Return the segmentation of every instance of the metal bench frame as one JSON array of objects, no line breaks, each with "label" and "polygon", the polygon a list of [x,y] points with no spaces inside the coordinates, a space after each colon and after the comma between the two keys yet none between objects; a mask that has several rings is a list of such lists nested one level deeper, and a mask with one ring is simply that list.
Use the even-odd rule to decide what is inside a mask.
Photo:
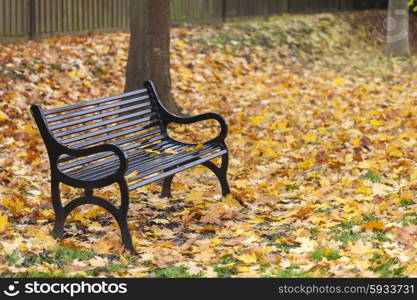
[{"label": "metal bench frame", "polygon": [[[127,222],[127,216],[129,205],[129,191],[158,180],[163,180],[161,197],[171,197],[171,186],[174,175],[179,172],[197,165],[202,165],[214,172],[220,182],[223,196],[229,195],[230,191],[227,179],[228,159],[228,152],[225,140],[227,133],[227,125],[225,121],[219,114],[209,113],[191,117],[180,117],[168,112],[161,102],[151,81],[145,81],[144,89],[110,97],[93,100],[50,110],[44,110],[37,104],[31,105],[31,112],[36,122],[48,152],[51,172],[51,192],[53,208],[55,212],[55,222],[52,234],[55,238],[63,239],[64,223],[69,213],[80,205],[89,204],[97,205],[107,210],[116,220],[121,232],[122,241],[126,249],[133,251],[132,241]],[[117,114],[118,118],[126,121],[118,127],[126,127],[126,122],[135,121],[132,113],[136,99],[150,99],[147,104],[159,127],[164,141],[174,149],[180,150],[178,157],[166,158],[169,163],[160,158],[158,166],[153,165],[157,158],[144,154],[142,148],[134,148],[129,151],[120,144],[108,141],[116,139],[110,135],[111,139],[103,137],[87,141],[88,146],[77,147],[69,146],[58,137],[72,135],[66,131],[66,124],[79,123],[86,128],[106,128],[93,132],[89,137],[94,136],[96,132],[110,132],[114,130],[110,125],[111,120],[106,121],[100,125],[84,125],[89,123],[77,118],[81,115],[88,115],[90,111],[99,111],[100,107],[108,111],[129,111],[132,115]],[[218,136],[202,144],[205,148],[199,152],[187,153],[180,151],[186,146],[196,145],[183,143],[175,140],[168,135],[167,128],[169,123],[189,124],[210,119],[216,120],[222,128]],[[67,165],[79,167],[75,172],[77,176],[72,176],[60,167],[59,163],[77,159],[85,156],[96,155],[100,159],[109,156],[104,153],[112,153],[112,158],[98,171],[92,167],[84,167],[85,164],[70,163]],[[121,203],[119,207],[104,199],[93,195],[94,189],[104,187],[117,182],[120,189],[121,197]],[[60,190],[60,182],[73,187],[84,189],[84,195],[71,201],[64,206],[61,201]],[[128,185],[127,175],[132,157],[139,157],[147,162],[136,166],[146,168],[139,171],[138,178],[133,185]],[[220,168],[210,160],[217,157],[221,157],[221,163]],[[144,92],[144,97],[117,101]],[[71,126],[71,132],[76,131],[83,136],[82,128]],[[159,172],[163,172],[152,177],[141,180],[144,174],[151,175]],[[83,160],[94,165],[94,159]],[[83,119],[94,119],[94,115]],[[81,139],[76,137],[65,141]],[[57,135],[55,131],[58,127],[60,131]],[[135,119],[140,118],[140,111]],[[105,105],[111,100],[111,105]],[[116,162],[119,168],[114,168]],[[71,123],[68,119],[76,121]]]}]

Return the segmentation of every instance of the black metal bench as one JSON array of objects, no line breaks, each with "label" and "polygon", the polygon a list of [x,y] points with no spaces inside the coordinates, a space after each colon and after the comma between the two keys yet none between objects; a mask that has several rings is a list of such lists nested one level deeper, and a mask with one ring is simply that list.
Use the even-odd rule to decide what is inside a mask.
[{"label": "black metal bench", "polygon": [[[151,81],[146,81],[143,89],[114,96],[48,110],[44,110],[37,104],[31,106],[31,112],[36,122],[48,152],[51,170],[51,191],[53,207],[56,215],[53,233],[54,238],[63,238],[64,222],[69,213],[78,206],[85,204],[94,204],[102,207],[113,215],[120,227],[123,243],[127,249],[133,250],[131,237],[127,224],[127,216],[129,204],[129,191],[162,179],[162,197],[171,197],[171,184],[175,174],[191,167],[201,164],[213,171],[220,181],[223,197],[230,193],[227,179],[228,151],[224,140],[227,134],[227,126],[225,121],[220,115],[212,113],[186,118],[176,116],[168,112],[161,103]],[[198,146],[177,141],[167,134],[168,123],[188,124],[209,119],[217,120],[221,126],[221,133],[216,137]],[[117,182],[121,192],[121,203],[119,207],[93,194],[93,189],[107,186]],[[84,189],[85,195],[63,205],[60,196],[60,183]],[[217,157],[222,157],[220,168],[210,160]]]}]

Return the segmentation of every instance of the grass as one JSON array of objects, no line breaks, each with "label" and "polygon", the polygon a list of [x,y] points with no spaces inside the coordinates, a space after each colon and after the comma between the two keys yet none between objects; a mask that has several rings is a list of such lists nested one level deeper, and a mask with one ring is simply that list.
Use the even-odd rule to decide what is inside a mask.
[{"label": "grass", "polygon": [[346,231],[344,232],[343,232],[339,235],[336,238],[336,240],[343,242],[345,244],[349,242],[350,241],[355,242],[353,241],[357,241],[362,238],[362,234],[358,233],[354,233],[350,231]]},{"label": "grass", "polygon": [[162,269],[158,269],[153,271],[153,277],[160,278],[196,278],[200,276],[194,275],[190,275],[186,266],[170,266],[170,267]]},{"label": "grass", "polygon": [[402,224],[405,226],[410,225],[417,225],[417,212],[416,212],[412,211],[414,212],[409,212],[405,213],[402,220]]},{"label": "grass", "polygon": [[79,275],[74,275],[70,276],[63,271],[43,272],[32,271],[28,271],[28,272],[15,273],[9,272],[2,274],[1,277],[6,278],[82,278],[85,276]]},{"label": "grass", "polygon": [[82,261],[83,260],[87,260],[92,258],[97,254],[93,251],[76,250],[62,247],[58,246],[52,251],[55,255],[55,260],[67,262],[69,262],[77,259],[78,260]]},{"label": "grass", "polygon": [[299,188],[298,186],[292,185],[286,185],[285,187],[285,191],[290,192],[288,191],[298,190]]},{"label": "grass", "polygon": [[381,179],[380,175],[372,171],[368,171],[363,177],[368,180],[372,182],[373,183],[378,183],[382,180]]},{"label": "grass", "polygon": [[236,274],[238,272],[231,267],[220,266],[216,266],[214,269],[214,270],[217,274],[218,277],[223,278],[228,278]]},{"label": "grass", "polygon": [[300,271],[298,266],[289,266],[289,267],[283,270],[277,270],[272,272],[270,276],[265,276],[267,277],[280,278],[300,278],[311,277],[308,272],[306,272]]},{"label": "grass", "polygon": [[107,267],[107,271],[111,273],[116,272],[122,272],[126,271],[126,266],[125,266],[121,264],[114,264]]},{"label": "grass", "polygon": [[330,249],[320,248],[318,249],[317,249],[311,253],[311,259],[316,261],[320,261],[324,258],[331,261],[334,260],[336,260],[341,257],[340,256],[338,252],[338,251]]},{"label": "grass", "polygon": [[402,207],[406,207],[412,205],[416,204],[415,203],[414,201],[406,200],[401,200],[400,204]]},{"label": "grass", "polygon": [[398,258],[395,258],[387,257],[383,255],[378,253],[379,254],[374,254],[374,256],[369,260],[373,263],[372,265],[369,269],[375,272],[380,273],[381,277],[400,277],[402,276],[402,272],[405,270],[405,266],[401,267],[396,267],[400,262]]}]

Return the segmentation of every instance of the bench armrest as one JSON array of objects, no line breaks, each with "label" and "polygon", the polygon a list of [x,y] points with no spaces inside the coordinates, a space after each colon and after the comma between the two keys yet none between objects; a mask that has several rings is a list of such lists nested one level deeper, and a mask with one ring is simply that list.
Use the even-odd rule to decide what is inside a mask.
[{"label": "bench armrest", "polygon": [[170,119],[169,117],[167,121],[164,121],[164,126],[166,129],[166,126],[170,123],[186,124],[190,124],[206,120],[215,120],[220,124],[221,128],[221,130],[217,137],[214,138],[207,142],[224,142],[225,139],[227,135],[227,126],[226,122],[222,116],[218,114],[214,113],[205,113],[200,115],[189,117],[179,117],[171,114]]},{"label": "bench armrest", "polygon": [[106,152],[112,152],[119,158],[120,166],[116,173],[117,174],[123,176],[128,168],[128,159],[124,151],[118,146],[110,143],[111,144],[104,144],[90,147],[86,148],[74,148],[66,146],[61,144],[62,146],[61,150],[62,154],[66,154],[75,157],[80,157]]},{"label": "bench armrest", "polygon": [[163,126],[164,126],[165,131],[169,123],[189,124],[205,120],[215,119],[219,123],[221,127],[221,131],[218,136],[206,142],[206,143],[213,142],[224,142],[227,135],[227,124],[225,120],[221,115],[214,113],[205,113],[200,115],[189,117],[181,117],[174,114],[168,111],[165,107],[160,100],[158,96],[155,88],[151,80],[147,80],[149,81],[145,81],[144,86],[148,91],[150,95],[156,102],[159,107]]},{"label": "bench armrest", "polygon": [[58,163],[58,159],[60,155],[65,154],[75,157],[80,157],[103,152],[113,152],[119,158],[120,162],[120,167],[115,174],[123,176],[127,170],[128,166],[128,160],[126,155],[122,149],[118,146],[110,143],[106,144],[98,145],[86,148],[76,148],[65,145],[55,138],[49,129],[44,115],[40,105],[35,104],[31,106],[31,112],[38,126],[41,135],[47,148],[49,156],[51,163],[57,167]]}]

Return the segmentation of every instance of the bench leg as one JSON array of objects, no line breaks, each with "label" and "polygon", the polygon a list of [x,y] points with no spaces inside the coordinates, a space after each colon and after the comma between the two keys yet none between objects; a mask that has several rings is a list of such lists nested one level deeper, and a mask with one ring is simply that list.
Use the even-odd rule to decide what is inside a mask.
[{"label": "bench leg", "polygon": [[171,175],[171,176],[166,177],[163,182],[161,197],[163,198],[166,197],[170,198],[172,197],[171,188],[172,183],[174,176],[175,175]]},{"label": "bench leg", "polygon": [[228,160],[228,155],[226,152],[226,154],[222,156],[222,162],[220,168],[216,166],[213,162],[209,161],[202,163],[205,167],[209,168],[217,177],[220,183],[222,191],[222,195],[226,197],[229,193],[230,195],[230,190],[227,178]]},{"label": "bench leg", "polygon": [[[216,166],[212,161],[208,161],[201,164],[208,168],[215,174],[219,181],[221,186],[223,196],[230,194],[230,190],[227,178],[228,160],[228,153],[222,156],[222,162],[220,168]],[[161,197],[165,197],[172,198],[171,188],[174,175],[172,175],[165,178],[163,182]]]},{"label": "bench leg", "polygon": [[60,194],[60,183],[58,180],[52,179],[51,182],[51,193],[52,203],[55,214],[55,221],[52,233],[53,238],[62,239],[63,237],[64,223],[66,218],[65,211],[62,205]]},{"label": "bench leg", "polygon": [[129,196],[127,184],[124,180],[119,182],[118,181],[121,193],[121,205],[119,209],[111,203],[101,198],[94,196],[92,189],[86,189],[85,195],[69,202],[66,206],[62,206],[60,195],[59,182],[52,180],[51,187],[52,201],[56,217],[55,223],[52,234],[54,238],[62,239],[63,237],[64,223],[68,215],[76,208],[81,205],[88,204],[97,205],[107,210],[114,217],[118,224],[121,233],[122,241],[126,249],[134,252],[132,241],[127,222],[127,215],[129,204]]},{"label": "bench leg", "polygon": [[129,251],[134,252],[134,249],[130,232],[128,227],[127,220],[127,216],[129,205],[129,192],[127,184],[125,180],[123,179],[118,182],[121,194],[121,205],[119,209],[118,208],[118,213],[119,217],[115,219],[119,222],[118,223],[121,233],[122,241],[126,249],[131,250]]}]

